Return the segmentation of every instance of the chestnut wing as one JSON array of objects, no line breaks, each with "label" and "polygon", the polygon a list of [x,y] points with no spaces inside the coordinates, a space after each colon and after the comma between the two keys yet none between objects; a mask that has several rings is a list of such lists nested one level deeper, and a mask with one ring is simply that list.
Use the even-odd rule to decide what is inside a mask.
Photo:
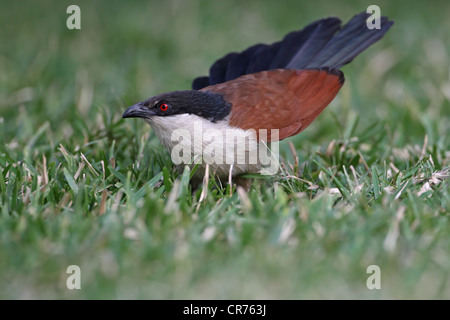
[{"label": "chestnut wing", "polygon": [[267,140],[276,141],[276,137],[271,137],[271,129],[279,129],[279,140],[298,134],[308,126],[324,109],[334,98],[343,84],[344,78],[341,71],[325,69],[310,69],[298,70],[276,69],[274,70],[266,71],[245,75],[230,81],[206,87],[200,90],[224,95],[225,100],[232,104],[231,112],[229,120],[230,125],[244,129],[255,129],[258,134],[260,129],[267,129]]}]

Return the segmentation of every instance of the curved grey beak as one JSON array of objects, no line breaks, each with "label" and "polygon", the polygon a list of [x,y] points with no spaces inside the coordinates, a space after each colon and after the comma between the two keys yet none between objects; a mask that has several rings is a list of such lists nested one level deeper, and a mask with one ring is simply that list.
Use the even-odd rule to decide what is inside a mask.
[{"label": "curved grey beak", "polygon": [[123,113],[122,118],[149,118],[154,115],[154,112],[150,110],[147,106],[143,105],[143,103],[139,103],[131,106]]}]

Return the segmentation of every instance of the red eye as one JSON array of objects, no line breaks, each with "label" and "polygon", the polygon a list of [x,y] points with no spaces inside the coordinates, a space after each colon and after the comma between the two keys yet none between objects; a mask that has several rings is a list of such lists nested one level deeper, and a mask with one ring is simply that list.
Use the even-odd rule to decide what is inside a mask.
[{"label": "red eye", "polygon": [[161,111],[167,111],[169,107],[168,104],[164,103],[162,103],[159,107]]}]

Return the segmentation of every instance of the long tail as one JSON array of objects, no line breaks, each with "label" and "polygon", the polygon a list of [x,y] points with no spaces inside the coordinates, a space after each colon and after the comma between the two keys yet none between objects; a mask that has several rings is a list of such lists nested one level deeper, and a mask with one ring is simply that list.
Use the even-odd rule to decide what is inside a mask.
[{"label": "long tail", "polygon": [[266,70],[279,69],[307,69],[320,68],[337,69],[350,62],[361,52],[383,37],[392,25],[394,21],[389,21],[387,17],[380,17],[381,29],[368,29],[366,23],[369,14],[363,12],[356,15],[341,29],[341,21],[334,17],[319,20],[310,24],[300,31],[291,32],[281,41],[271,45],[259,44],[253,46],[240,53],[231,53],[216,61],[210,69],[209,77],[196,78],[192,84],[193,90],[198,90],[204,87],[231,80],[243,75]]},{"label": "long tail", "polygon": [[294,56],[286,66],[288,68],[316,68],[327,67],[331,69],[337,69],[350,62],[360,53],[383,37],[392,25],[394,21],[389,21],[387,17],[381,17],[381,29],[367,29],[366,21],[369,15],[364,12],[355,16],[335,35],[323,46],[323,42],[317,43],[313,43],[307,47],[314,53],[310,55],[302,55],[303,48]]}]

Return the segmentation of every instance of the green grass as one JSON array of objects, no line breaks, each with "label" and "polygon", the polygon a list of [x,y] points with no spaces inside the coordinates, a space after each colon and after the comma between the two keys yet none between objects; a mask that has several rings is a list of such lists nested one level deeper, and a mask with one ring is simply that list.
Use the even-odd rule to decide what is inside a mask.
[{"label": "green grass", "polygon": [[[211,63],[229,51],[243,49],[257,42],[272,42],[318,18],[334,15],[346,20],[372,3],[352,1],[342,3],[286,1],[173,1],[143,2],[77,1],[82,11],[82,30],[72,32],[65,27],[69,2],[1,1],[0,10],[0,299],[79,299],[267,298],[272,299],[327,298],[359,299],[398,298],[450,299],[450,213],[449,174],[450,158],[450,36],[449,3],[437,1],[432,4],[419,1],[376,3],[396,23],[384,39],[343,68],[347,82],[336,99],[305,132],[280,144],[284,172],[278,176],[255,181],[249,193],[230,192],[209,181],[206,198],[200,201],[202,189],[192,195],[188,182],[190,173],[177,174],[168,155],[148,126],[137,120],[122,121],[121,115],[127,106],[161,92],[189,88],[192,78],[206,73]],[[81,290],[66,289],[66,268],[73,263],[81,268]],[[381,270],[381,290],[367,290],[367,266],[378,265]]]}]

